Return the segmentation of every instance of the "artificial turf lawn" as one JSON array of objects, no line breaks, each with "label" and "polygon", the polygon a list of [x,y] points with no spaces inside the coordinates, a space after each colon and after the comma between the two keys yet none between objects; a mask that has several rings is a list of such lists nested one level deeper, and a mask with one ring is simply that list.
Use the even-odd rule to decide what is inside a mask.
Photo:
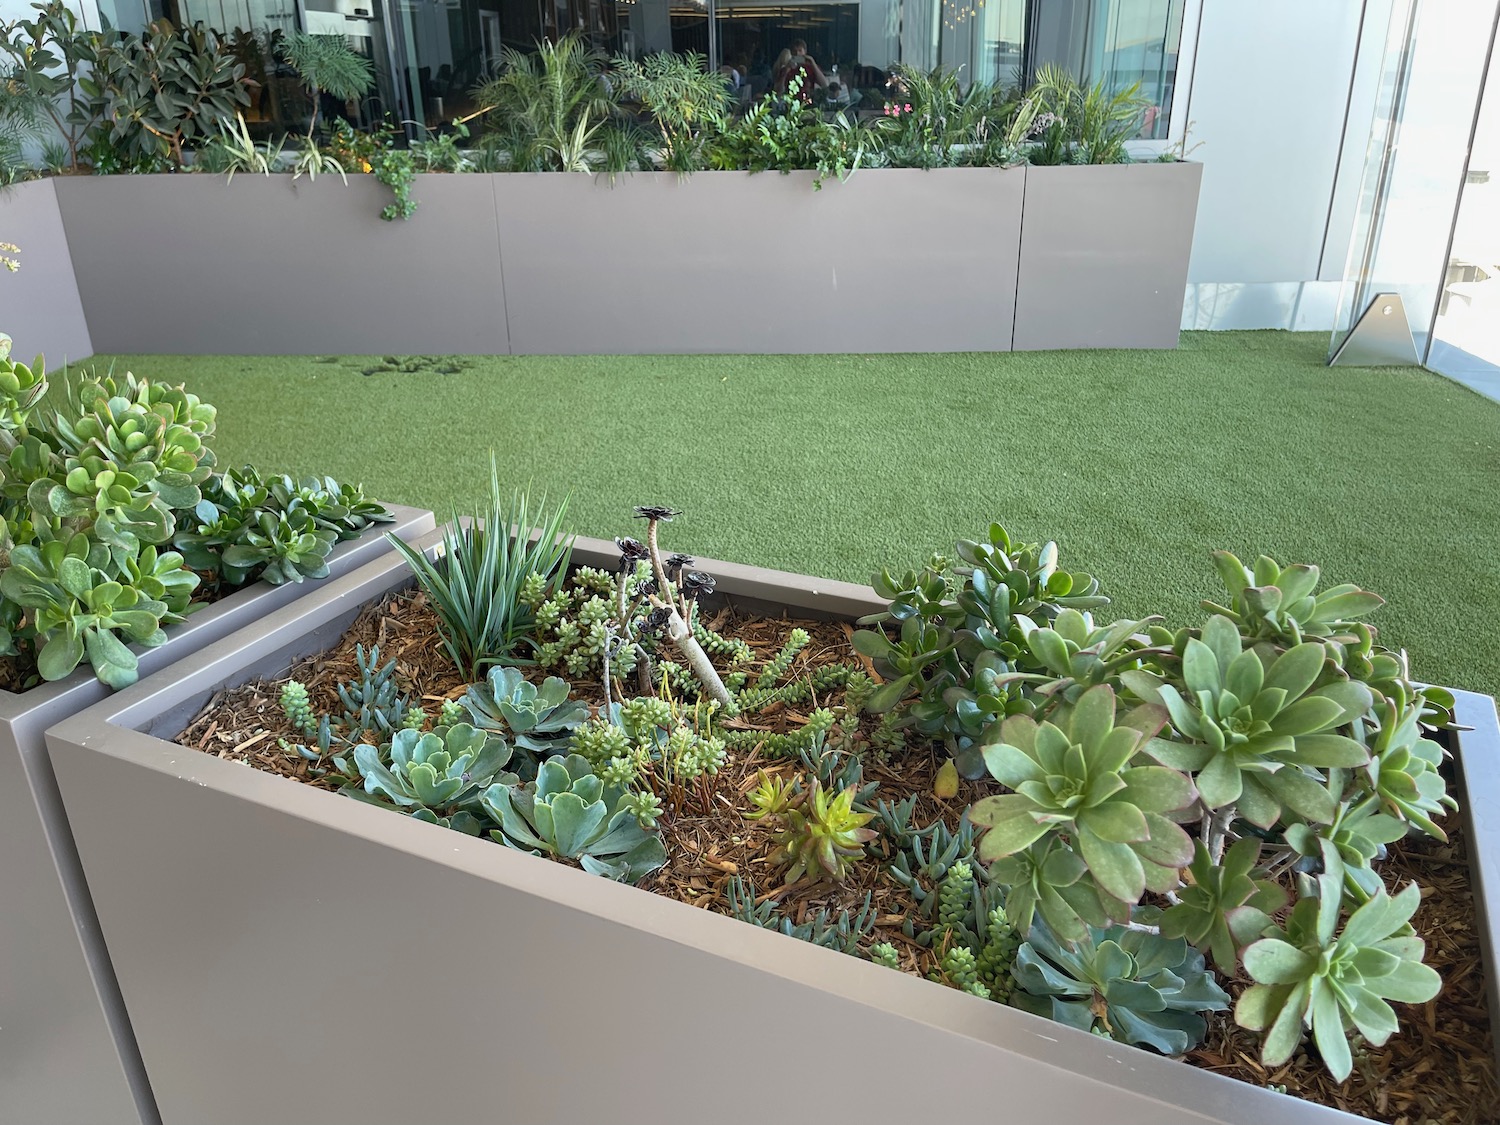
[{"label": "artificial turf lawn", "polygon": [[1099,575],[1118,615],[1164,614],[1173,625],[1196,620],[1198,599],[1219,594],[1208,553],[1215,548],[1321,565],[1328,579],[1372,588],[1390,601],[1373,619],[1386,643],[1409,648],[1417,677],[1493,693],[1500,689],[1494,632],[1500,613],[1500,405],[1421,370],[1326,368],[1326,336],[1269,332],[1186,333],[1177,351],[866,356],[476,357],[458,373],[361,373],[374,359],[287,357],[99,357],[157,379],[184,383],[219,408],[219,462],[361,480],[380,498],[448,511],[472,512],[487,487],[490,450],[498,456],[502,479],[556,497],[571,492],[571,525],[582,534],[630,534],[633,504],[671,504],[686,513],[667,529],[666,546],[696,554],[863,582],[879,567],[911,568],[998,519],[1016,536],[1058,540],[1063,567]]}]

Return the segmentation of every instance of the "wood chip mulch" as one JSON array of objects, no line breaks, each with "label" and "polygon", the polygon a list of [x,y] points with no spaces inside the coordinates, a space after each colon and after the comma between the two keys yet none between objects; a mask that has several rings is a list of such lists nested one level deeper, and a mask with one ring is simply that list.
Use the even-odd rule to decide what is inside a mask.
[{"label": "wood chip mulch", "polygon": [[[1449,843],[1412,838],[1395,845],[1382,870],[1393,889],[1414,879],[1423,887],[1423,902],[1413,923],[1427,942],[1429,963],[1444,977],[1443,992],[1430,1004],[1400,1010],[1402,1031],[1381,1048],[1366,1047],[1356,1055],[1356,1071],[1346,1083],[1335,1083],[1305,1046],[1287,1065],[1269,1070],[1258,1062],[1256,1039],[1225,1014],[1211,1018],[1207,1042],[1187,1056],[1188,1062],[1259,1086],[1282,1085],[1293,1095],[1393,1125],[1495,1125],[1500,1122],[1500,1082],[1496,1082],[1479,935],[1462,831],[1452,817]],[[774,898],[782,914],[801,925],[819,909],[855,916],[868,899],[877,921],[873,940],[895,945],[906,969],[926,976],[935,954],[903,935],[902,924],[913,907],[909,893],[883,873],[883,862],[861,863],[843,885],[805,880],[784,887],[769,859],[771,829],[743,817],[744,795],[757,784],[758,770],[790,777],[801,769],[795,761],[763,759],[756,750],[731,759],[710,788],[686,792],[661,822],[669,863],[640,884],[644,888],[714,912],[729,913],[728,886],[736,874],[752,880],[759,902]],[[434,614],[421,593],[402,593],[368,607],[336,646],[293,666],[288,675],[305,683],[317,712],[340,713],[336,685],[358,675],[354,647],[379,645],[381,662],[396,659],[399,687],[434,715],[443,700],[461,698],[468,683],[450,664],[438,638]],[[177,739],[185,746],[330,790],[338,783],[311,773],[312,764],[279,744],[307,740],[290,728],[278,703],[283,680],[254,682],[217,694]],[[877,796],[893,802],[915,792],[919,797],[914,823],[925,825],[941,818],[953,828],[964,808],[990,790],[984,784],[964,782],[956,799],[941,801],[931,791],[940,759],[937,747],[914,747],[901,756],[898,770],[871,753],[865,756],[865,779],[881,782]],[[707,624],[746,641],[756,654],[752,669],[774,657],[795,624],[813,636],[794,666],[799,674],[829,663],[854,661],[845,624],[743,617],[726,608]],[[769,731],[796,730],[806,719],[805,711],[782,707],[751,717],[748,724]],[[595,707],[604,701],[599,682],[574,681],[572,694]],[[882,838],[870,847],[882,862],[890,845]],[[873,724],[866,718],[856,739],[864,740]],[[547,672],[527,669],[528,678],[541,679]],[[1233,997],[1245,982],[1228,982]],[[838,700],[811,701],[806,710]]]}]

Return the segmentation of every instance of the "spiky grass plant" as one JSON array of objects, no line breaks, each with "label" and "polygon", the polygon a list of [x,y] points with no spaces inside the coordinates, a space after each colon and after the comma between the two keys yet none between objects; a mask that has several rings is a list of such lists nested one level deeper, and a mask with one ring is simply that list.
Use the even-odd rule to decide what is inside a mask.
[{"label": "spiky grass plant", "polygon": [[444,534],[441,552],[434,561],[395,536],[387,537],[410,565],[434,609],[446,651],[460,671],[475,681],[482,680],[489,665],[530,663],[519,651],[535,627],[534,614],[521,594],[529,579],[539,574],[548,587],[567,573],[574,538],[560,530],[568,505],[567,497],[549,514],[544,501],[534,506],[518,489],[507,502],[501,491],[497,462],[492,455],[489,503],[483,518],[462,525],[456,514]]}]

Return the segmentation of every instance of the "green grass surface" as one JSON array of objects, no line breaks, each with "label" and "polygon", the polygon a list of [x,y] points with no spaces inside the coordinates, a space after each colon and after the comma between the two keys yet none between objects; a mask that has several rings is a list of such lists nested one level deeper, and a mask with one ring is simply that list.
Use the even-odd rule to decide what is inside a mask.
[{"label": "green grass surface", "polygon": [[1439,377],[1416,370],[1323,367],[1326,336],[1267,333],[1186,334],[1178,351],[803,357],[483,357],[456,373],[362,373],[372,360],[228,357],[114,357],[140,374],[182,382],[218,406],[220,463],[361,479],[383,499],[468,512],[486,487],[488,454],[495,449],[504,478],[555,498],[570,491],[575,530],[603,537],[631,532],[631,505],[662,502],[685,510],[665,542],[690,553],[861,581],[882,564],[905,568],[998,520],[1020,537],[1057,539],[1065,567],[1096,572],[1121,614],[1164,613],[1173,624],[1196,619],[1198,599],[1218,593],[1208,554],[1214,547],[1320,564],[1328,578],[1373,588],[1391,602],[1374,618],[1387,642],[1409,648],[1419,677],[1491,692],[1500,689],[1494,622],[1500,617],[1500,406]]}]

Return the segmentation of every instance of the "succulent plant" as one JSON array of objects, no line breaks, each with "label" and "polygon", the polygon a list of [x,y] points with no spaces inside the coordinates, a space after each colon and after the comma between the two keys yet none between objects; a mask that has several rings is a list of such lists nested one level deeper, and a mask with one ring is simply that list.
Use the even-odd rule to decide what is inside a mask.
[{"label": "succulent plant", "polygon": [[558,677],[548,677],[540,687],[527,681],[518,669],[511,667],[492,667],[485,683],[471,685],[462,702],[475,724],[486,729],[509,732],[518,748],[543,756],[559,753],[567,747],[573,732],[588,719],[588,708],[581,702],[569,699],[570,685]]},{"label": "succulent plant", "polygon": [[749,924],[760,926],[815,945],[851,955],[858,955],[859,943],[873,933],[877,914],[872,908],[871,895],[867,893],[859,910],[852,914],[847,908],[836,915],[830,915],[826,907],[813,911],[803,923],[795,923],[781,913],[779,900],[769,899],[759,901],[753,881],[746,876],[734,875],[725,886],[729,915]]},{"label": "succulent plant", "polygon": [[480,805],[500,829],[490,831],[493,838],[519,850],[578,860],[585,871],[632,883],[666,863],[666,852],[659,837],[641,828],[623,790],[605,786],[582,756],[570,755],[565,758],[550,758],[541,763],[534,785],[492,785],[480,795]]},{"label": "succulent plant", "polygon": [[1264,1033],[1262,1060],[1269,1067],[1288,1061],[1308,1027],[1326,1066],[1338,1082],[1347,1078],[1353,1068],[1348,1035],[1356,1029],[1369,1044],[1380,1046],[1399,1028],[1390,1001],[1419,1004],[1434,998],[1442,984],[1437,972],[1422,963],[1425,943],[1407,927],[1420,902],[1419,888],[1413,883],[1392,898],[1382,887],[1338,929],[1343,880],[1340,873],[1333,869],[1318,877],[1320,898],[1303,898],[1294,907],[1283,928],[1251,944],[1242,955],[1245,969],[1254,982],[1238,999],[1234,1017],[1241,1026]]},{"label": "succulent plant", "polygon": [[1186,885],[1177,892],[1179,901],[1163,912],[1159,927],[1164,938],[1184,938],[1211,957],[1218,970],[1234,974],[1238,962],[1237,951],[1258,937],[1272,924],[1272,916],[1285,905],[1286,895],[1276,883],[1255,873],[1261,843],[1253,837],[1244,837],[1228,848],[1217,865],[1202,842],[1197,842]]},{"label": "succulent plant", "polygon": [[86,656],[99,679],[114,688],[126,687],[137,679],[138,659],[125,642],[154,646],[166,640],[160,624],[170,611],[166,603],[148,598],[134,587],[109,579],[88,561],[90,546],[87,536],[78,533],[65,542],[57,539],[39,546],[23,545],[11,549],[8,567],[0,577],[0,594],[28,611],[36,639],[38,671],[45,680],[57,680],[69,675]]},{"label": "succulent plant", "polygon": [[757,785],[747,793],[745,799],[752,809],[743,814],[746,820],[757,820],[784,814],[799,796],[799,787],[794,780],[790,780],[780,775],[770,775],[762,768],[757,774]]},{"label": "succulent plant", "polygon": [[1272,827],[1288,809],[1307,819],[1325,823],[1332,819],[1336,805],[1325,784],[1311,770],[1364,766],[1369,753],[1357,740],[1334,732],[1370,711],[1373,700],[1368,687],[1345,679],[1315,689],[1327,652],[1322,644],[1310,640],[1272,656],[1265,648],[1244,648],[1236,625],[1224,616],[1214,616],[1203,626],[1201,639],[1188,638],[1182,655],[1180,685],[1163,681],[1142,670],[1122,672],[1121,679],[1138,697],[1165,703],[1181,743],[1154,739],[1145,750],[1164,764],[1192,772],[1205,807],[1218,810],[1232,805],[1241,817],[1262,828]]},{"label": "succulent plant", "polygon": [[313,711],[306,686],[296,679],[290,679],[283,686],[279,696],[279,702],[288,721],[295,729],[310,734],[316,731],[318,723]]},{"label": "succulent plant", "polygon": [[11,358],[12,338],[0,332],[0,429],[14,439],[25,433],[31,411],[39,404],[47,390],[44,362],[40,356],[30,367]]},{"label": "succulent plant", "polygon": [[1310,638],[1326,638],[1349,632],[1355,621],[1384,605],[1384,598],[1351,584],[1341,584],[1315,594],[1321,573],[1317,566],[1302,564],[1283,567],[1267,556],[1260,556],[1251,569],[1228,551],[1216,551],[1213,556],[1214,564],[1230,596],[1227,608],[1205,600],[1204,609],[1233,621],[1240,633],[1252,640],[1273,640],[1295,646]]},{"label": "succulent plant", "polygon": [[1019,932],[1026,934],[1039,914],[1055,934],[1069,942],[1085,940],[1089,926],[1104,928],[1112,919],[1123,920],[1128,913],[1128,905],[1101,891],[1083,859],[1060,837],[1045,837],[1026,848],[994,862],[990,868],[991,880],[1006,887],[1005,906],[1008,919]]},{"label": "succulent plant", "polygon": [[1442,747],[1422,736],[1420,722],[1426,700],[1425,693],[1408,702],[1392,698],[1377,703],[1374,708],[1375,733],[1370,745],[1370,760],[1359,773],[1362,779],[1388,813],[1440,840],[1448,838],[1435,819],[1457,808],[1457,803],[1447,792],[1446,783],[1439,770],[1443,757]]},{"label": "succulent plant", "polygon": [[974,824],[989,829],[979,842],[978,857],[987,864],[1022,851],[1044,836],[1064,834],[1102,891],[1123,903],[1137,903],[1147,889],[1163,891],[1176,887],[1179,868],[1192,857],[1192,843],[1182,829],[1165,815],[1189,806],[1197,796],[1191,781],[1179,771],[1156,765],[1131,766],[1136,753],[1165,716],[1148,707],[1132,713],[1127,726],[1116,724],[1116,695],[1109,685],[1090,688],[1055,724],[1014,715],[997,730],[998,741],[983,747],[985,764],[992,776],[1015,792],[983,798],[970,809]]},{"label": "succulent plant", "polygon": [[1149,1046],[1167,1055],[1180,1055],[1200,1043],[1206,1031],[1205,1012],[1227,1010],[1230,999],[1205,967],[1203,956],[1182,939],[1171,939],[1143,930],[1115,927],[1090,931],[1088,937],[1071,949],[1060,943],[1043,922],[1035,925],[1014,958],[1012,1005],[1085,1031],[1098,1031],[1120,1042]]},{"label": "succulent plant", "polygon": [[869,950],[869,959],[874,963],[888,968],[900,970],[899,954],[895,947],[889,942],[881,942],[871,946]]},{"label": "succulent plant", "polygon": [[[854,648],[870,659],[887,682],[873,693],[865,707],[877,713],[902,706],[901,723],[944,739],[961,772],[971,778],[983,776],[983,765],[976,747],[991,725],[1007,716],[1032,710],[1013,675],[1046,672],[1029,653],[1024,628],[1050,625],[1063,610],[1086,611],[1108,604],[1093,576],[1059,570],[1056,544],[1026,544],[1013,541],[1003,527],[992,523],[985,541],[963,540],[957,544],[958,561],[935,557],[925,569],[896,577],[885,569],[872,579],[876,591],[891,602],[885,612],[861,620],[866,624],[889,620],[901,623],[899,639],[893,642],[877,631],[855,633]],[[911,694],[921,698],[903,705]]]},{"label": "succulent plant", "polygon": [[972,950],[965,946],[952,946],[943,956],[939,968],[933,971],[931,978],[954,988],[985,999],[991,999],[990,990],[980,981],[978,967]]},{"label": "succulent plant", "polygon": [[306,513],[280,513],[260,511],[237,532],[234,543],[223,548],[218,567],[225,581],[233,585],[242,584],[256,576],[274,585],[302,582],[305,578],[319,579],[329,575],[328,559],[338,539],[335,531],[318,527]]},{"label": "succulent plant", "polygon": [[822,876],[841,881],[847,876],[853,861],[864,854],[864,845],[879,834],[866,826],[875,814],[853,810],[855,790],[851,787],[834,794],[815,779],[810,789],[781,814],[782,826],[772,837],[777,846],[770,857],[771,863],[788,865],[784,881],[791,883],[804,876]]},{"label": "succulent plant", "polygon": [[374,736],[377,742],[383,742],[403,726],[409,703],[407,697],[399,694],[395,678],[395,660],[381,664],[379,645],[373,645],[367,653],[362,644],[356,644],[355,654],[358,677],[341,682],[335,690],[344,710],[339,719],[350,740],[365,735]]},{"label": "succulent plant", "polygon": [[480,791],[492,785],[515,784],[515,775],[501,773],[512,752],[504,740],[464,724],[430,733],[409,729],[397,731],[392,741],[388,765],[383,761],[378,747],[365,743],[355,747],[354,758],[366,794],[383,797],[402,808],[423,808],[438,816],[438,810],[457,808],[473,802]]}]

